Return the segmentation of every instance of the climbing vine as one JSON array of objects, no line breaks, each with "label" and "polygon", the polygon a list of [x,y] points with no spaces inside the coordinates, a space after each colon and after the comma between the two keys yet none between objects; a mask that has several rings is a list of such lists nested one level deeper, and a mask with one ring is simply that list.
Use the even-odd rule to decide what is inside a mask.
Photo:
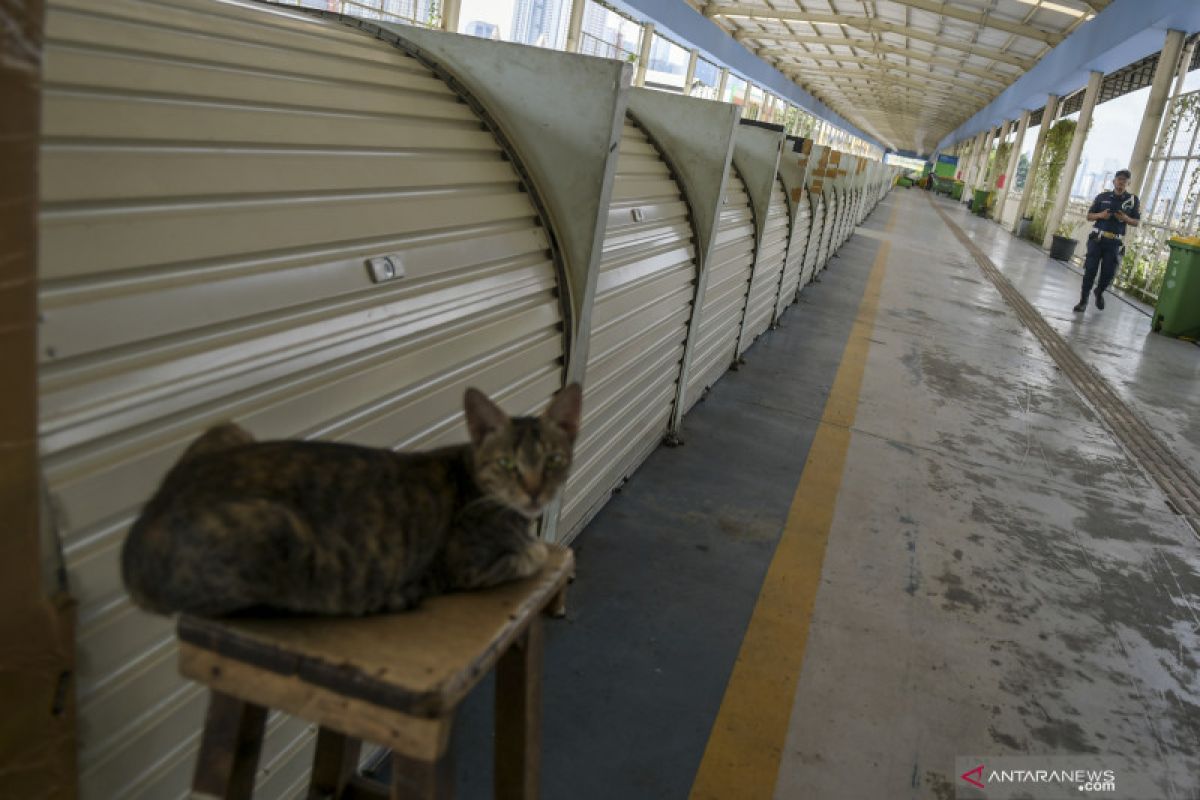
[{"label": "climbing vine", "polygon": [[426,27],[433,29],[441,29],[443,21],[443,13],[441,0],[433,0],[430,4],[425,22]]},{"label": "climbing vine", "polygon": [[1030,230],[1030,236],[1039,243],[1044,238],[1047,219],[1051,210],[1070,146],[1077,127],[1076,120],[1061,119],[1049,128],[1037,167],[1030,207],[1032,211],[1033,219]]},{"label": "climbing vine", "polygon": [[1200,121],[1200,93],[1192,92],[1177,98],[1170,117],[1170,121],[1163,137],[1164,141],[1170,141],[1172,136],[1180,129],[1181,124],[1187,123],[1185,132],[1190,132],[1195,129],[1195,125]]},{"label": "climbing vine", "polygon": [[[1177,99],[1166,135],[1167,142],[1183,126],[1180,132],[1185,134],[1192,133],[1200,123],[1200,92],[1192,92]],[[1185,189],[1181,208],[1185,210],[1182,219],[1184,223],[1190,222],[1193,235],[1200,235],[1200,218],[1187,219],[1186,213],[1196,204],[1197,197],[1200,193],[1200,168],[1192,170],[1188,184]]]},{"label": "climbing vine", "polygon": [[[1012,144],[1008,142],[1003,142],[997,148],[993,154],[992,159],[986,177],[986,187],[990,188],[994,188],[999,177],[1007,167],[1012,148]],[[1011,176],[1006,176],[1006,183],[1011,182]]]},{"label": "climbing vine", "polygon": [[[1169,219],[1155,220],[1157,224],[1143,224],[1126,239],[1126,247],[1117,283],[1121,288],[1147,302],[1155,302],[1163,284],[1169,252],[1167,241],[1172,235],[1200,235],[1200,217],[1189,214],[1200,195],[1200,169],[1191,169],[1186,185],[1179,188],[1180,195],[1175,200],[1176,213]],[[1187,141],[1200,124],[1200,92],[1193,92],[1177,98],[1172,108],[1168,124],[1163,133],[1163,142]],[[1149,195],[1154,183],[1165,182],[1163,177],[1168,161],[1159,161],[1159,170],[1151,172],[1143,189]],[[1143,208],[1143,220],[1150,223],[1151,209]]]}]

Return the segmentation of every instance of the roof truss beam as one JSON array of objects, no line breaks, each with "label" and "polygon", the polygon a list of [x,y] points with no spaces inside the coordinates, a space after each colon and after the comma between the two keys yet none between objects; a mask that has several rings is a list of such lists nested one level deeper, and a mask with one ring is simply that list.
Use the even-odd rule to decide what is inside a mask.
[{"label": "roof truss beam", "polygon": [[[1018,56],[996,49],[943,37],[906,26],[875,19],[842,15],[819,14],[797,11],[774,10],[765,12],[755,10],[750,13],[742,13],[733,15],[756,19],[783,20],[821,24],[843,25],[874,34],[889,33],[957,50],[1017,67],[1026,71],[1035,64],[1037,59]],[[790,41],[795,34],[780,34],[768,31],[746,31],[741,32],[742,39],[755,39],[761,41]],[[822,36],[829,44],[848,43],[862,40],[848,40],[843,36]]]},{"label": "roof truss beam", "polygon": [[[990,100],[990,96],[981,94],[974,90],[964,91],[944,86],[932,86],[924,82],[907,78],[887,76],[887,84],[906,86],[959,99],[977,107]],[[871,82],[879,80],[879,76],[873,75],[865,70],[849,69],[821,69],[818,74],[822,76],[835,76],[842,77],[852,80]],[[793,69],[784,72],[790,77],[802,82],[806,76],[815,74],[798,72]]]},{"label": "roof truss beam", "polygon": [[969,10],[954,6],[947,2],[937,2],[937,0],[890,0],[898,4],[942,16],[971,23],[1042,42],[1051,46],[1057,45],[1066,37],[1062,34],[1038,28],[1030,25],[994,17],[987,12]]},{"label": "roof truss beam", "polygon": [[[879,55],[897,55],[920,62],[947,67],[961,73],[970,75],[1005,88],[1020,74],[999,73],[961,64],[949,58],[942,58],[917,51],[908,50],[872,40],[857,40],[853,39],[833,40],[817,36],[797,36],[786,41],[817,45],[841,45],[850,47],[857,51],[872,53]],[[765,57],[783,57],[825,59],[830,58],[846,58],[837,54],[792,49],[784,47],[777,48],[763,47],[756,50],[756,54]]]},{"label": "roof truss beam", "polygon": [[868,110],[857,109],[859,118],[868,119],[886,119],[898,112],[914,115],[927,120],[962,121],[969,117],[969,112],[958,112],[940,109],[931,109],[921,102],[926,95],[908,94],[904,87],[894,87],[890,96],[880,93],[878,89],[867,85],[838,86],[820,87],[819,93],[827,97],[833,97],[851,103],[870,101],[872,107]]},{"label": "roof truss beam", "polygon": [[[884,70],[899,71],[924,79],[960,87],[989,100],[999,91],[981,87],[978,82],[964,80],[916,66],[903,64],[870,57],[812,53],[794,54],[790,53],[783,57],[793,59],[807,59],[819,62],[837,62],[856,63]],[[792,62],[784,66],[802,67],[806,66]],[[817,67],[824,71],[825,67]]]}]

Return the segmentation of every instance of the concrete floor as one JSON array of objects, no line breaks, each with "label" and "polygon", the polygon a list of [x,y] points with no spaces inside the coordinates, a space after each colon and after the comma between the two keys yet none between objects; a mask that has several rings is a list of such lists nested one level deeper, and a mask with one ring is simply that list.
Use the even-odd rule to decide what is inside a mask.
[{"label": "concrete floor", "polygon": [[[1083,358],[1102,373],[1122,397],[1197,474],[1200,470],[1200,346],[1154,334],[1150,331],[1150,307],[1134,301],[1109,302],[1103,312],[1091,305],[1083,315],[1073,313],[1071,307],[1078,302],[1081,281],[1080,270],[1049,259],[1031,243],[1014,237],[994,223],[964,214],[959,222],[1024,295]],[[944,200],[942,208],[954,208],[954,204]]]},{"label": "concrete floor", "polygon": [[[919,190],[894,190],[774,330],[751,348],[746,367],[723,378],[685,420],[686,447],[658,450],[578,539],[579,572],[567,621],[548,623],[544,703],[543,796],[551,800],[686,798],[702,763],[723,756],[707,749],[748,625],[763,609],[764,579],[796,522],[787,516],[847,346],[873,264],[885,241],[886,267],[868,343],[844,464],[827,499],[833,509],[807,637],[778,645],[803,655],[794,681],[759,689],[792,710],[786,735],[771,745],[774,775],[764,776],[778,798],[952,798],[962,787],[956,757],[1119,753],[1153,780],[1149,798],[1200,798],[1200,539],[1166,507],[1161,492],[1128,457],[989,283]],[[1073,315],[1078,276],[1002,230],[938,200],[1046,318],[1198,472],[1200,436],[1190,402],[1200,395],[1200,348],[1148,334],[1141,312],[1114,299],[1105,311]],[[460,797],[490,797],[490,684],[467,702],[458,735]]]}]

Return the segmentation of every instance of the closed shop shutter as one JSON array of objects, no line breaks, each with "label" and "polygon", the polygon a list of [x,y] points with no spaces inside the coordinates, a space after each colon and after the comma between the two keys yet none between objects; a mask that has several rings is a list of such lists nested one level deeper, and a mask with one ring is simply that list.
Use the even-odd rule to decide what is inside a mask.
[{"label": "closed shop shutter", "polygon": [[566,487],[558,531],[561,540],[570,540],[632,470],[653,450],[667,430],[675,397],[697,278],[693,229],[681,190],[656,146],[640,128],[627,118],[621,140],[593,313],[585,382],[586,392],[582,437],[577,444],[571,477]]},{"label": "closed shop shutter", "polygon": [[846,199],[844,189],[833,188],[835,215],[836,222],[830,247],[830,255],[832,256],[840,247],[844,234],[846,222]]},{"label": "closed shop shutter", "polygon": [[825,269],[833,253],[832,242],[836,231],[838,219],[837,197],[834,189],[829,188],[824,191],[825,203],[825,221],[822,233],[820,249],[818,256],[818,271]]},{"label": "closed shop shutter", "polygon": [[738,171],[731,163],[726,180],[726,188],[715,242],[709,257],[708,274],[685,396],[685,408],[689,410],[702,395],[730,366],[736,355],[736,346],[744,313],[749,282],[753,270],[755,229],[750,200]]},{"label": "closed shop shutter", "polygon": [[[207,696],[178,676],[172,622],[132,608],[120,584],[118,556],[128,525],[186,445],[213,423],[234,419],[260,438],[315,437],[397,448],[423,448],[465,438],[460,411],[464,387],[478,385],[514,413],[539,409],[562,383],[564,350],[559,274],[535,206],[495,139],[447,85],[410,56],[346,26],[261,6],[186,0],[52,0],[48,15],[41,161],[40,322],[40,443],[73,593],[79,601],[78,679],[80,784],[84,800],[179,798],[187,792]],[[301,721],[275,714],[269,720],[256,797],[295,797],[311,761],[312,730]],[[365,260],[387,255],[403,277],[373,282]]]},{"label": "closed shop shutter", "polygon": [[809,235],[805,250],[802,285],[806,285],[812,281],[822,265],[820,258],[822,249],[821,243],[824,232],[825,212],[826,206],[824,196],[818,192],[808,192],[811,218]]},{"label": "closed shop shutter", "polygon": [[838,228],[841,223],[841,205],[839,201],[838,190],[829,187],[826,191],[826,228],[821,238],[821,269],[829,265],[829,261],[838,247]]},{"label": "closed shop shutter", "polygon": [[779,295],[780,282],[787,255],[789,226],[790,220],[786,191],[780,179],[776,176],[772,188],[762,240],[759,246],[755,269],[751,282],[744,326],[739,345],[739,356],[772,324]]},{"label": "closed shop shutter", "polygon": [[807,243],[811,227],[811,217],[809,197],[806,192],[801,192],[800,200],[794,207],[787,254],[776,316],[794,302],[801,285],[802,272],[807,256]]},{"label": "closed shop shutter", "polygon": [[847,239],[853,235],[854,228],[859,224],[859,194],[858,189],[851,189],[849,192],[849,219],[848,228],[846,236]]}]

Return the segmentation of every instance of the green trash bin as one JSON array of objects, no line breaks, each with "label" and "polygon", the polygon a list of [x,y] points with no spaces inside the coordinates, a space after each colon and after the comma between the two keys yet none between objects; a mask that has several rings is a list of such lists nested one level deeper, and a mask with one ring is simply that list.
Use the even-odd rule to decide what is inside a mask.
[{"label": "green trash bin", "polygon": [[1168,241],[1170,252],[1163,283],[1156,306],[1153,321],[1153,330],[1168,336],[1179,338],[1200,339],[1200,238],[1183,239],[1176,237]]},{"label": "green trash bin", "polygon": [[952,186],[951,193],[951,197],[955,200],[961,201],[964,187],[964,183],[961,181],[955,181]]},{"label": "green trash bin", "polygon": [[972,205],[972,209],[974,213],[980,216],[986,216],[992,194],[992,190],[980,189],[974,189],[974,201]]}]

